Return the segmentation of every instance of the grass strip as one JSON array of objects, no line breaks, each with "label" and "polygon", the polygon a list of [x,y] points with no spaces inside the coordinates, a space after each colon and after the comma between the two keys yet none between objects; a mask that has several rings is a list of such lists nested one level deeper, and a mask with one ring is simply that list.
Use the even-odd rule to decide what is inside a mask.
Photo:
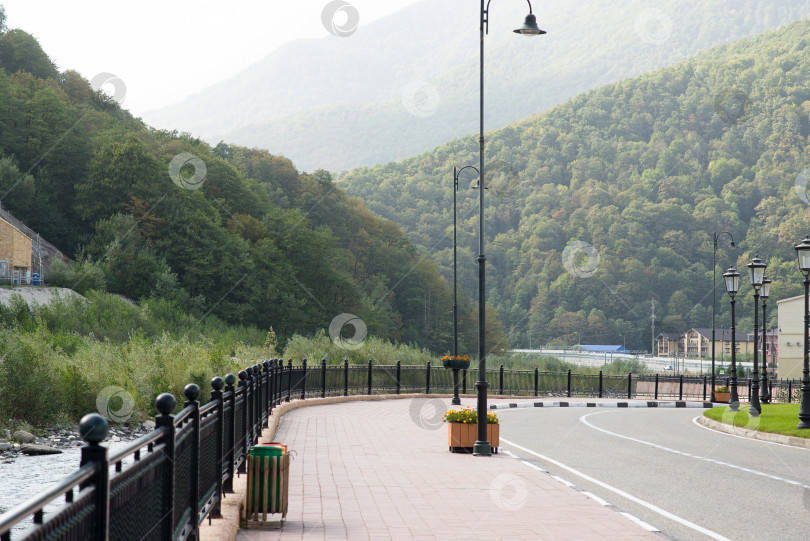
[{"label": "grass strip", "polygon": [[800,404],[762,404],[762,414],[758,417],[749,416],[749,407],[741,407],[737,413],[730,410],[728,406],[715,407],[704,412],[705,417],[737,427],[764,432],[780,434],[804,438],[810,438],[810,429],[802,430],[795,429],[799,422],[798,415]]}]

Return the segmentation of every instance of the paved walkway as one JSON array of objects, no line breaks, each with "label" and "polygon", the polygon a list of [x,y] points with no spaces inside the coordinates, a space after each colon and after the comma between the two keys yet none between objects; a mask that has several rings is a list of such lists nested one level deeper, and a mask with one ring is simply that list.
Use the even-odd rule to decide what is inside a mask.
[{"label": "paved walkway", "polygon": [[[294,455],[290,470],[289,511],[282,530],[240,530],[238,541],[260,541],[282,539],[396,539],[623,540],[662,539],[623,516],[502,452],[489,458],[448,452],[446,425],[440,420],[450,399],[419,398],[305,407],[283,415],[274,441],[286,442]],[[464,399],[464,404],[474,407],[474,400]]]}]

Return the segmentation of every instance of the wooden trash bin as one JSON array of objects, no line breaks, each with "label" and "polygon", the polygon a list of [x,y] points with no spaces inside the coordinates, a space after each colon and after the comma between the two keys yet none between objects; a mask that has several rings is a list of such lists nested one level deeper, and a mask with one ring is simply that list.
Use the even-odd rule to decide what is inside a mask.
[{"label": "wooden trash bin", "polygon": [[288,508],[288,498],[290,455],[286,453],[273,456],[266,454],[260,455],[251,453],[246,457],[247,467],[247,486],[244,513],[244,518],[248,527],[255,526],[261,527],[267,525],[268,515],[282,514],[282,522],[286,516]]}]

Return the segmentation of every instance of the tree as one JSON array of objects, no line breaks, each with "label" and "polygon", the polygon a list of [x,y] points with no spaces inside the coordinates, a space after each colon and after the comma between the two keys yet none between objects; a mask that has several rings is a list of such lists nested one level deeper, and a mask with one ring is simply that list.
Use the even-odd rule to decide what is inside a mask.
[{"label": "tree", "polygon": [[4,33],[7,29],[6,24],[6,16],[5,9],[3,5],[0,5],[0,33]]},{"label": "tree", "polygon": [[55,78],[59,75],[56,67],[33,36],[19,29],[12,29],[0,35],[0,66],[10,73],[21,71],[27,72],[40,79]]}]

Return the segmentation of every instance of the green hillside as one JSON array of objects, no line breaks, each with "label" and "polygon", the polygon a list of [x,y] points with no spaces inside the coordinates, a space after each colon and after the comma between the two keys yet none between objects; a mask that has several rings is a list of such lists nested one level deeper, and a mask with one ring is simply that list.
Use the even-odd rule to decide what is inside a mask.
[{"label": "green hillside", "polygon": [[[718,276],[731,264],[745,265],[756,252],[770,264],[768,274],[774,279],[771,301],[802,292],[793,247],[810,229],[804,170],[810,166],[810,153],[806,150],[810,128],[810,21],[801,21],[771,33],[706,52],[674,66],[582,94],[544,114],[497,131],[488,140],[487,244],[489,301],[497,307],[515,344],[527,346],[530,331],[533,343],[623,343],[632,348],[650,349],[650,303],[655,300],[657,331],[683,331],[690,326],[711,326],[712,233],[730,230],[740,247],[734,252],[718,250]],[[341,180],[348,193],[361,195],[370,209],[404,227],[412,241],[431,250],[446,276],[452,275],[452,167],[478,163],[476,137],[465,137],[403,162],[355,170]],[[468,189],[471,178],[463,182],[460,194],[460,274],[465,291],[473,295],[476,285],[477,219],[476,192]],[[739,328],[750,331],[753,321],[751,286],[744,286],[738,301]],[[718,280],[718,326],[731,324],[722,281]],[[793,187],[801,183],[801,198]]]},{"label": "green hillside", "polygon": [[[0,200],[13,214],[78,262],[71,267],[56,264],[46,281],[84,291],[93,289],[122,294],[134,300],[162,299],[197,318],[216,317],[230,324],[275,330],[282,343],[296,332],[305,335],[328,328],[333,318],[344,312],[362,317],[371,335],[445,351],[452,345],[451,290],[432,262],[393,223],[375,216],[356,198],[347,197],[324,171],[301,175],[289,160],[258,151],[222,144],[215,148],[184,133],[152,130],[74,71],[59,72],[35,39],[21,29],[5,29],[0,20]],[[474,309],[466,301],[461,308],[464,328],[474,329]]]}]

